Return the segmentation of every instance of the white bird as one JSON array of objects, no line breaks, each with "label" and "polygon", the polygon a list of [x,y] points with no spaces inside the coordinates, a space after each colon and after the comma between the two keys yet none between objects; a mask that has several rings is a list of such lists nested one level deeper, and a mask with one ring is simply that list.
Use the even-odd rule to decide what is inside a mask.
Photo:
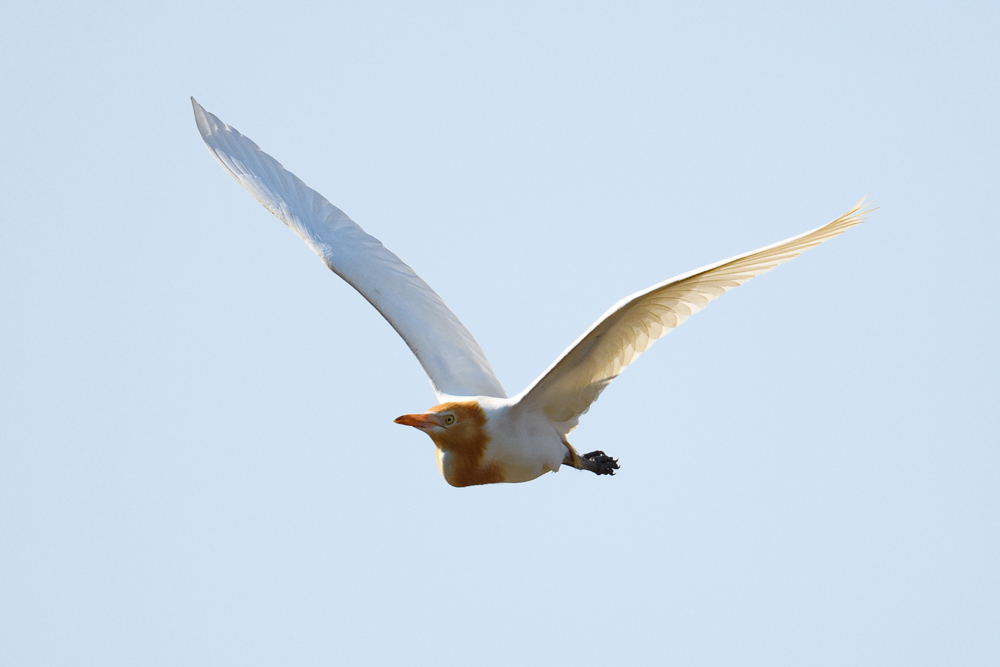
[{"label": "white bird", "polygon": [[379,311],[409,346],[428,376],[439,403],[423,413],[402,415],[394,421],[426,432],[436,446],[440,472],[452,486],[529,481],[566,464],[578,469],[613,475],[618,461],[599,451],[580,456],[566,438],[586,411],[615,377],[648,347],[722,294],[862,222],[870,211],[863,200],[834,221],[791,239],[686,273],[626,297],[612,307],[519,395],[508,397],[480,346],[442,300],[412,269],[338,209],[248,139],[204,109],[192,98],[196,123],[204,141],[219,163],[264,207],[297,233],[332,271],[349,283]]}]

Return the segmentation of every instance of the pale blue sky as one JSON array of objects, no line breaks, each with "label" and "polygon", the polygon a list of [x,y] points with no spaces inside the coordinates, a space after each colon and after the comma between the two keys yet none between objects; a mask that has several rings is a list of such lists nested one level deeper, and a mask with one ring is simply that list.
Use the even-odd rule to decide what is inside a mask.
[{"label": "pale blue sky", "polygon": [[[993,665],[1000,662],[1000,473],[996,296],[1000,162],[1000,11],[996,3],[517,3],[206,3],[6,3],[0,45],[0,183],[6,210],[0,239],[0,662],[11,665],[544,664]],[[523,484],[454,490],[440,478],[429,439],[391,420],[435,403],[419,364],[379,315],[225,174],[200,142],[188,96],[249,136],[396,252],[434,286],[480,341],[510,394],[520,390],[617,299],[672,275],[803,232],[839,215],[867,192],[880,207],[870,222],[725,296],[654,347],[603,395],[571,438],[580,450],[603,449],[621,458],[621,474],[607,479],[568,470]]]}]

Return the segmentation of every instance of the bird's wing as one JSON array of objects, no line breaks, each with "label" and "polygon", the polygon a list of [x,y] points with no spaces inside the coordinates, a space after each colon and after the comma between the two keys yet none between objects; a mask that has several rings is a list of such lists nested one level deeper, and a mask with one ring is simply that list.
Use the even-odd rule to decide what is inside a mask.
[{"label": "bird's wing", "polygon": [[701,310],[711,301],[754,277],[762,274],[862,222],[871,209],[864,210],[865,204],[863,199],[841,217],[821,227],[779,243],[689,272],[629,296],[612,307],[516,399],[518,405],[534,410],[541,410],[565,432],[571,431],[609,383],[655,341]]},{"label": "bird's wing", "polygon": [[329,267],[365,297],[397,331],[420,362],[440,400],[455,396],[484,396],[507,397],[480,346],[438,295],[407,265],[338,209],[264,152],[252,141],[205,110],[192,98],[197,126],[206,144],[219,163],[262,205],[298,234]]}]

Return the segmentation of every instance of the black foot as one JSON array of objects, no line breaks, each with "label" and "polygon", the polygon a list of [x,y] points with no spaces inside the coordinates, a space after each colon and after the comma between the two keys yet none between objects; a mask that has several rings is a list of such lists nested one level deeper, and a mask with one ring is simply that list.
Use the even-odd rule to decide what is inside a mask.
[{"label": "black foot", "polygon": [[588,462],[587,469],[599,475],[614,475],[616,469],[619,469],[618,460],[606,455],[603,451],[598,450],[585,454],[582,458]]}]

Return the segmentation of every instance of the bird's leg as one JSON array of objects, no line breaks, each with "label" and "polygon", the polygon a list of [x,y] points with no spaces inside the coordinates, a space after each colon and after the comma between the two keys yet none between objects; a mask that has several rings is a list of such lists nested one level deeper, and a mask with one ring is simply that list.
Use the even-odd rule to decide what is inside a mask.
[{"label": "bird's leg", "polygon": [[588,470],[598,475],[614,475],[616,469],[619,469],[618,460],[608,456],[602,451],[596,451],[580,456],[572,445],[564,437],[561,442],[567,447],[567,452],[562,463],[581,470]]},{"label": "bird's leg", "polygon": [[564,436],[562,439],[562,444],[567,448],[567,452],[562,463],[565,465],[569,465],[578,469],[584,469],[581,457],[579,455],[573,446],[568,441]]}]

